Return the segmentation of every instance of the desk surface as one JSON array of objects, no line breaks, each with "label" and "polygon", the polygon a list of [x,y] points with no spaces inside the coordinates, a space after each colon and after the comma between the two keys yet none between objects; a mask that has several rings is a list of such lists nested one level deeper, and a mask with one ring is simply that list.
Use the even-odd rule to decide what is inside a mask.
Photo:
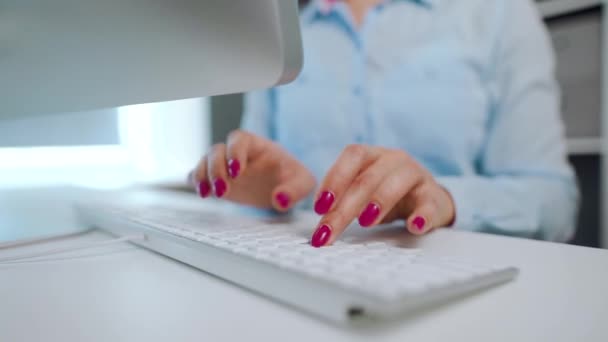
[{"label": "desk surface", "polygon": [[[608,341],[608,251],[503,237],[446,230],[440,230],[415,242],[428,252],[475,258],[518,266],[522,272],[516,281],[382,324],[355,328],[333,326],[227,283],[201,271],[146,250],[128,244],[77,253],[82,257],[57,261],[0,266],[0,341],[221,341],[225,340],[282,341],[351,341],[355,340],[400,341]],[[61,243],[69,244],[107,238],[104,234],[93,232]]]}]

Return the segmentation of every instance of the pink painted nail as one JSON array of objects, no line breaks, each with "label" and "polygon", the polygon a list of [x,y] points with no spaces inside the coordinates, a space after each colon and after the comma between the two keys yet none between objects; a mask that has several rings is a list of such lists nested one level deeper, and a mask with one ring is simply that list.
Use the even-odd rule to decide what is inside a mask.
[{"label": "pink painted nail", "polygon": [[329,240],[331,236],[331,229],[328,225],[324,224],[320,226],[319,226],[315,232],[314,233],[311,239],[311,245],[316,248],[318,248],[324,246]]},{"label": "pink painted nail", "polygon": [[227,187],[226,183],[223,179],[219,178],[214,181],[214,188],[216,197],[220,198],[225,194]]},{"label": "pink painted nail", "polygon": [[209,196],[211,189],[211,188],[208,182],[206,181],[201,181],[198,186],[198,193],[200,197],[204,198]]},{"label": "pink painted nail", "polygon": [[234,179],[234,178],[238,177],[240,170],[240,162],[236,159],[230,159],[228,162],[228,172],[230,177]]},{"label": "pink painted nail", "polygon": [[417,216],[412,222],[415,227],[420,231],[422,231],[424,228],[426,224],[426,220],[422,217],[421,216]]},{"label": "pink painted nail", "polygon": [[335,198],[334,194],[328,191],[323,191],[320,195],[316,202],[315,201],[314,209],[317,214],[322,215],[326,214],[330,209],[335,199]]},{"label": "pink painted nail", "polygon": [[275,198],[280,207],[284,209],[289,207],[290,200],[289,195],[283,192],[280,192],[276,194]]},{"label": "pink painted nail", "polygon": [[368,227],[372,225],[378,217],[380,213],[380,207],[375,203],[369,203],[367,206],[360,215],[358,221],[359,219],[359,224],[364,227]]}]

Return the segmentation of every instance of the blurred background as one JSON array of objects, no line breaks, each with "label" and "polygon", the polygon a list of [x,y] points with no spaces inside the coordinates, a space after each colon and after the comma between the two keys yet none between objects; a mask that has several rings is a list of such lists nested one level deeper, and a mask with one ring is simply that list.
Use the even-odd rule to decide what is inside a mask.
[{"label": "blurred background", "polygon": [[[537,3],[551,33],[558,60],[557,76],[562,88],[562,112],[566,127],[570,159],[577,172],[582,193],[582,205],[579,217],[577,234],[572,243],[580,245],[600,247],[601,182],[602,178],[601,171],[602,94],[603,46],[602,42],[603,18],[601,1],[571,0],[541,0]],[[211,114],[212,138],[214,142],[223,141],[228,132],[239,126],[242,109],[242,95],[236,94],[211,98]]]},{"label": "blurred background", "polygon": [[[182,183],[186,173],[212,143],[224,140],[228,132],[239,126],[242,110],[242,94],[102,110],[91,113],[78,113],[0,121],[0,209],[0,241],[10,234],[1,228],[7,226],[9,209],[15,212],[13,201],[7,199],[14,189],[28,187],[50,187],[61,184],[87,185],[102,188],[120,187],[135,182],[150,182],[171,185]],[[568,138],[569,157],[577,172],[582,194],[582,203],[576,235],[571,244],[595,247],[608,247],[608,230],[602,226],[602,180],[606,172],[602,170],[602,121],[602,102],[608,94],[602,87],[604,65],[608,60],[604,58],[603,19],[602,0],[537,0],[537,4],[551,34],[558,59],[557,75],[562,88],[562,111]]]}]

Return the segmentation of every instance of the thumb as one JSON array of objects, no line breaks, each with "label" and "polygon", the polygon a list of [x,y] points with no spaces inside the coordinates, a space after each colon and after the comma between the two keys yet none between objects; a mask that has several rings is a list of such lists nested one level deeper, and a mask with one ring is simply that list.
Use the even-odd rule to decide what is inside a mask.
[{"label": "thumb", "polygon": [[412,234],[421,235],[426,233],[433,229],[449,226],[454,218],[454,208],[452,198],[447,191],[440,187],[432,187],[433,191],[421,191],[414,202],[415,206],[408,216],[407,224],[407,228]]},{"label": "thumb", "polygon": [[437,227],[434,226],[434,222],[438,221],[435,216],[436,216],[436,211],[433,205],[429,203],[425,203],[420,206],[416,207],[407,220],[407,228],[409,232],[415,235],[422,235]]},{"label": "thumb", "polygon": [[299,202],[310,194],[314,188],[316,183],[314,176],[301,164],[297,161],[292,159],[283,163],[279,166],[284,170],[281,170],[278,183],[272,191],[272,205],[277,211],[284,212],[292,208]]}]

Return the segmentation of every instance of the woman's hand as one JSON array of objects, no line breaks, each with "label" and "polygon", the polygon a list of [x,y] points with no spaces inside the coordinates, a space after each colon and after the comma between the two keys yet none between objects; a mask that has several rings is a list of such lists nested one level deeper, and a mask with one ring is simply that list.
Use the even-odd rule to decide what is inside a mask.
[{"label": "woman's hand", "polygon": [[217,144],[213,146],[208,154],[202,158],[196,169],[190,175],[190,179],[195,185],[200,196],[207,197],[213,193],[216,197],[260,208],[273,208],[279,211],[285,211],[291,208],[299,201],[311,193],[315,186],[315,180],[312,174],[299,162],[291,156],[277,144],[269,140],[244,131],[237,130],[230,133],[226,144]]},{"label": "woman's hand", "polygon": [[380,223],[385,223],[400,219],[406,219],[407,229],[412,233],[418,235],[424,234],[435,228],[447,226],[453,222],[455,214],[454,203],[449,193],[434,180],[433,176],[404,151],[361,145],[350,145],[343,152],[324,179],[317,195],[314,208],[317,213],[323,216],[318,227],[310,240],[313,247],[319,247],[333,243],[352,221],[358,217],[359,223],[365,227],[371,227]]}]

